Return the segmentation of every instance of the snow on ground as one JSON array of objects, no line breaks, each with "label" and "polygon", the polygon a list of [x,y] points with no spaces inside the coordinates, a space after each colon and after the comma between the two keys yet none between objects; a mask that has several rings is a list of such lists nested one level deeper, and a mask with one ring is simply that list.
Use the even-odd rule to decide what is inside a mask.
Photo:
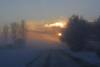
[{"label": "snow on ground", "polygon": [[44,51],[43,48],[41,52],[41,49],[33,48],[17,48],[15,49],[1,49],[0,52],[0,67],[22,67],[31,60],[33,59]]},{"label": "snow on ground", "polygon": [[57,45],[59,44],[50,44],[46,43],[42,44],[44,43],[37,44],[33,43],[35,44],[31,44],[31,46],[29,46],[30,44],[27,46],[23,48],[19,48],[5,49],[0,49],[0,67],[23,67],[29,62],[34,59],[42,53],[47,50],[51,49],[55,49],[64,48],[60,46],[62,45],[61,44]]},{"label": "snow on ground", "polygon": [[72,52],[70,51],[67,53],[71,54],[71,55],[81,59],[92,64],[96,64],[96,65],[100,66],[100,59],[96,54],[96,52]]}]

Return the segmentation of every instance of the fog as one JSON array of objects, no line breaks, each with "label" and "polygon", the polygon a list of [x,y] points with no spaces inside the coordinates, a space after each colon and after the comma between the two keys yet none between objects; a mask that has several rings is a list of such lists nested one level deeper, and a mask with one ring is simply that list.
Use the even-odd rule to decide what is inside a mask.
[{"label": "fog", "polygon": [[[60,22],[53,23],[41,25],[41,26],[36,25],[34,26],[31,22],[28,26],[28,23],[23,20],[20,23],[14,22],[8,25],[9,24],[6,24],[1,28],[0,33],[0,54],[1,52],[0,59],[1,59],[0,64],[1,67],[8,67],[6,66],[13,67],[40,67],[45,65],[46,67],[50,66],[53,67],[57,66],[58,67],[65,67],[68,65],[70,66],[68,67],[73,67],[73,65],[77,67],[81,67],[86,66],[91,67],[91,66],[95,67],[99,64],[97,64],[100,60],[98,62],[98,58],[100,57],[99,47],[100,49],[100,36],[99,32],[100,34],[99,28],[100,30],[100,21],[99,23],[100,17],[96,20],[93,21],[95,22],[89,22],[83,18],[77,15],[72,15],[66,23]],[[92,59],[92,62],[89,60],[90,59]],[[86,58],[89,56],[89,59]],[[88,61],[89,63],[85,62]],[[81,60],[82,59],[84,60]]]}]

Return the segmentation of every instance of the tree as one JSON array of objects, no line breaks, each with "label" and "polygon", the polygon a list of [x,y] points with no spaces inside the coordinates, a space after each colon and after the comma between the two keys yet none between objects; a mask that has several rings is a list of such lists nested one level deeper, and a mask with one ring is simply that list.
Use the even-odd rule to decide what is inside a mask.
[{"label": "tree", "polygon": [[27,26],[24,20],[22,20],[20,24],[15,23],[15,22],[11,24],[11,36],[15,45],[19,47],[23,47],[21,46],[25,45],[26,41],[24,40],[26,40],[27,30]]},{"label": "tree", "polygon": [[[0,28],[0,38],[1,38],[1,26]],[[1,39],[0,39],[0,40],[1,40]]]},{"label": "tree", "polygon": [[24,39],[26,38],[27,32],[27,28],[26,24],[24,20],[22,20],[20,24],[19,33],[21,38]]},{"label": "tree", "polygon": [[18,31],[19,29],[19,27],[17,23],[16,22],[12,22],[14,23],[11,23],[11,36],[14,44],[16,44],[16,41],[19,35]]},{"label": "tree", "polygon": [[100,17],[99,17],[96,22],[96,26],[95,33],[98,38],[98,41],[100,41]]},{"label": "tree", "polygon": [[27,32],[27,26],[24,20],[22,20],[19,27],[19,31],[20,39],[18,40],[20,45],[25,45],[26,41],[24,40],[26,40]]},{"label": "tree", "polygon": [[80,17],[76,15],[73,15],[69,18],[66,28],[64,28],[62,32],[62,36],[60,38],[61,41],[67,43],[67,45],[70,45],[68,46],[72,49],[70,50],[77,51],[82,51],[84,48],[84,44],[86,43],[87,33],[87,21],[81,17]]},{"label": "tree", "polygon": [[[96,26],[94,27],[96,27],[95,32],[96,38],[97,36],[97,40],[100,44],[100,15],[96,22]],[[100,46],[97,45],[97,49],[96,47],[97,51],[97,54],[100,58]]]},{"label": "tree", "polygon": [[7,46],[8,36],[8,32],[9,34],[8,29],[9,29],[7,23],[5,26],[4,24],[3,31],[4,41]]}]

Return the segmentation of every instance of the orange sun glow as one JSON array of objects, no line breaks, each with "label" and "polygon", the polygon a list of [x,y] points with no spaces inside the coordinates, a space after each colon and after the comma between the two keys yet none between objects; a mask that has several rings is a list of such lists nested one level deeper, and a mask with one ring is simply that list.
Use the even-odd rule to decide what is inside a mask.
[{"label": "orange sun glow", "polygon": [[60,21],[53,23],[49,24],[45,24],[46,27],[56,27],[65,28],[66,24],[66,22],[64,21]]},{"label": "orange sun glow", "polygon": [[58,36],[61,36],[63,34],[59,33]]}]

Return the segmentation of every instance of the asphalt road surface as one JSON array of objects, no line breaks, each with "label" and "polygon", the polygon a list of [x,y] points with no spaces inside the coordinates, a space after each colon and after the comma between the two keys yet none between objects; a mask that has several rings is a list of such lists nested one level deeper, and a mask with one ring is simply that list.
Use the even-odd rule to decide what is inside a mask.
[{"label": "asphalt road surface", "polygon": [[77,58],[73,57],[62,50],[47,50],[47,51],[43,53],[28,63],[27,62],[26,67],[97,67],[94,65],[92,65],[81,60]]}]

